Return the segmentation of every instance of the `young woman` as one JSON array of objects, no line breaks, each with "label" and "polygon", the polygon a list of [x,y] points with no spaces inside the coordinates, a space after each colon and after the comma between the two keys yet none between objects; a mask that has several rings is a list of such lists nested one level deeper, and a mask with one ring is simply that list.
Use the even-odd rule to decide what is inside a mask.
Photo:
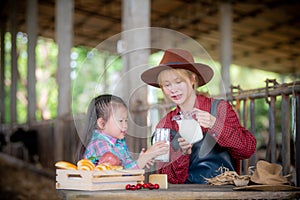
[{"label": "young woman", "polygon": [[123,100],[116,96],[107,94],[96,97],[92,100],[88,108],[87,117],[88,124],[86,132],[86,137],[80,149],[79,159],[86,158],[91,159],[95,165],[97,161],[105,152],[110,152],[117,156],[120,161],[124,169],[135,169],[149,167],[153,164],[153,159],[157,156],[167,153],[169,149],[167,144],[164,142],[157,143],[149,148],[147,151],[143,148],[137,160],[132,159],[125,141],[125,137],[128,125],[127,121],[128,117],[127,107]]},{"label": "young woman", "polygon": [[[216,100],[197,93],[197,88],[204,85],[211,80],[213,73],[212,69],[208,66],[200,63],[195,63],[192,55],[188,51],[180,49],[167,49],[159,65],[144,72],[141,77],[144,82],[155,87],[160,87],[167,98],[177,105],[176,109],[171,111],[158,122],[157,128],[170,128],[172,133],[170,139],[172,142],[172,149],[170,147],[171,161],[167,163],[159,163],[158,168],[158,173],[168,174],[168,181],[173,184],[186,183],[206,183],[205,178],[212,178],[220,173],[220,167],[225,167],[229,170],[239,171],[240,160],[249,158],[255,152],[256,146],[256,140],[254,136],[240,124],[235,112],[227,101],[223,100]],[[183,116],[191,116],[198,124],[201,128],[203,135],[203,139],[192,144],[179,135],[179,125],[175,119],[184,118]],[[201,134],[201,132],[195,132],[191,131],[191,133],[184,134]]]}]

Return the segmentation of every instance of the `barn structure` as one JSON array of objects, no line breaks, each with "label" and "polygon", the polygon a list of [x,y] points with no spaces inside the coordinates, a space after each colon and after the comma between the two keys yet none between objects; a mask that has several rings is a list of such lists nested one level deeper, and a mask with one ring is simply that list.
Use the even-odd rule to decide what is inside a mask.
[{"label": "barn structure", "polygon": [[[28,34],[27,90],[28,104],[28,118],[26,126],[39,130],[40,148],[40,156],[42,164],[46,167],[51,168],[54,162],[61,159],[72,160],[76,147],[73,142],[78,142],[76,130],[73,121],[70,105],[71,99],[70,60],[70,54],[72,47],[83,46],[94,48],[103,41],[119,33],[121,38],[109,47],[123,58],[124,74],[134,67],[147,63],[149,55],[155,51],[173,47],[184,46],[185,40],[173,41],[168,41],[172,32],[184,34],[183,39],[190,38],[201,44],[212,58],[222,64],[221,73],[225,92],[227,97],[236,102],[237,111],[241,111],[241,119],[246,126],[250,119],[251,129],[255,133],[255,120],[254,111],[255,99],[265,98],[270,108],[269,116],[269,153],[266,158],[275,163],[276,152],[275,113],[276,96],[280,96],[282,100],[282,115],[280,139],[282,146],[281,156],[290,155],[290,137],[295,136],[296,152],[300,152],[299,114],[300,94],[300,85],[299,81],[300,71],[300,2],[296,0],[266,0],[260,1],[244,0],[240,1],[230,0],[226,1],[198,0],[113,0],[30,0],[26,1],[14,0],[4,0],[0,2],[1,16],[1,37],[0,110],[1,130],[10,130],[18,126],[16,122],[17,110],[16,105],[17,97],[18,71],[16,35],[19,31]],[[58,46],[57,80],[58,88],[57,110],[58,115],[55,120],[44,122],[36,122],[35,117],[36,106],[35,75],[35,48],[38,37],[53,38]],[[236,93],[232,92],[229,70],[231,64],[279,73],[293,78],[293,82],[280,85],[274,80],[266,80],[266,88],[247,91],[240,90]],[[137,91],[134,87],[142,83],[135,76],[129,75],[124,94],[126,99],[130,99],[130,106],[142,108],[150,108],[144,100],[147,96],[147,88],[143,87]],[[10,86],[9,96],[10,100],[10,108],[5,107],[3,102],[7,94],[4,90],[5,71],[5,35],[8,31],[11,35]],[[135,133],[129,142],[133,152],[137,152],[140,147],[147,144],[147,134],[141,140]],[[141,127],[146,127],[147,109],[133,115],[133,119]],[[300,183],[300,155],[296,155],[297,183]],[[283,164],[286,174],[289,170],[291,163],[288,158]],[[4,122],[4,112],[9,112],[11,117],[8,124]],[[146,132],[144,128],[133,128],[132,132]],[[160,35],[150,35],[154,29]],[[126,96],[134,91],[136,95]],[[247,112],[249,104],[250,112]],[[136,71],[137,75],[142,72]]]}]

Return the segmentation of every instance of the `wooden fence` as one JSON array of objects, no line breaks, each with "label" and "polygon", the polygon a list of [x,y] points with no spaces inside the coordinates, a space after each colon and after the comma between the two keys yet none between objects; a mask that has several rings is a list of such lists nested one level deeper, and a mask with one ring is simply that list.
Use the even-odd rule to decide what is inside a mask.
[{"label": "wooden fence", "polygon": [[[295,82],[287,84],[279,84],[274,80],[267,79],[265,88],[244,91],[237,87],[232,87],[232,91],[228,98],[228,100],[233,102],[236,110],[240,117],[242,123],[245,127],[249,127],[249,130],[258,138],[262,132],[257,132],[257,120],[255,112],[256,110],[256,103],[259,99],[264,100],[268,107],[268,131],[265,156],[266,160],[273,163],[278,162],[283,166],[283,174],[286,175],[290,173],[292,168],[298,171],[297,181],[299,184],[299,177],[300,173],[299,168],[300,154],[295,153],[300,151],[300,111],[300,82]],[[250,159],[250,164],[254,164],[258,159],[254,157]]]}]

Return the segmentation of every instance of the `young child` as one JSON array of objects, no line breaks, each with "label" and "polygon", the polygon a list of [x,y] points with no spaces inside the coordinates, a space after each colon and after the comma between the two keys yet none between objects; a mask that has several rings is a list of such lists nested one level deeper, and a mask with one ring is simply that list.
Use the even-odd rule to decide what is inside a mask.
[{"label": "young child", "polygon": [[[171,162],[167,163],[158,163],[159,173],[167,174],[169,182],[174,184],[183,183],[198,183],[202,184],[206,183],[205,178],[210,178],[216,176],[220,167],[225,167],[230,170],[236,170],[239,174],[239,168],[240,160],[249,158],[255,152],[256,146],[256,139],[248,130],[241,126],[235,112],[227,101],[223,100],[218,100],[201,95],[197,92],[197,88],[209,82],[213,76],[213,71],[209,66],[199,63],[195,63],[191,53],[182,49],[167,49],[159,65],[145,71],[141,76],[142,80],[146,83],[152,86],[161,88],[165,96],[178,106],[161,119],[156,128],[169,128],[173,134],[171,134],[172,147],[170,149]],[[179,125],[175,119],[184,117],[182,116],[192,116],[196,123],[201,129],[204,136],[199,142],[190,143],[178,134],[179,130]],[[198,134],[198,132],[192,131],[184,134]]]},{"label": "young child", "polygon": [[[106,94],[95,97],[90,103],[87,113],[87,124],[86,137],[81,147],[79,158],[100,158],[105,152],[110,152],[117,156],[121,163],[124,169],[141,169],[145,167],[150,167],[153,163],[153,159],[157,156],[165,154],[169,151],[168,145],[163,142],[157,143],[149,148],[147,151],[143,148],[137,160],[133,160],[130,154],[129,150],[125,141],[125,137],[128,125],[128,116],[127,107],[124,101],[120,98],[113,95]],[[95,159],[93,159],[94,164],[97,164]]]}]

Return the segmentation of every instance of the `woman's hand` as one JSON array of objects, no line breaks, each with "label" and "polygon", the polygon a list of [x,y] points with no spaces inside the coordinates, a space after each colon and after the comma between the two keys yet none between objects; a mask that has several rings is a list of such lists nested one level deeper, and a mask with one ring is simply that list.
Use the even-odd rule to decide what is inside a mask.
[{"label": "woman's hand", "polygon": [[148,168],[153,165],[154,161],[153,159],[158,156],[161,155],[165,154],[169,152],[169,145],[163,141],[161,141],[154,144],[146,151],[145,151],[144,147],[142,150],[137,161],[137,163],[140,168],[144,168],[145,166]]},{"label": "woman's hand", "polygon": [[194,108],[192,112],[195,117],[197,121],[202,127],[211,129],[215,123],[216,119],[215,117],[208,112]]},{"label": "woman's hand", "polygon": [[192,149],[192,145],[183,138],[178,138],[179,145],[183,154],[188,155],[190,155],[192,152],[191,147]]}]

